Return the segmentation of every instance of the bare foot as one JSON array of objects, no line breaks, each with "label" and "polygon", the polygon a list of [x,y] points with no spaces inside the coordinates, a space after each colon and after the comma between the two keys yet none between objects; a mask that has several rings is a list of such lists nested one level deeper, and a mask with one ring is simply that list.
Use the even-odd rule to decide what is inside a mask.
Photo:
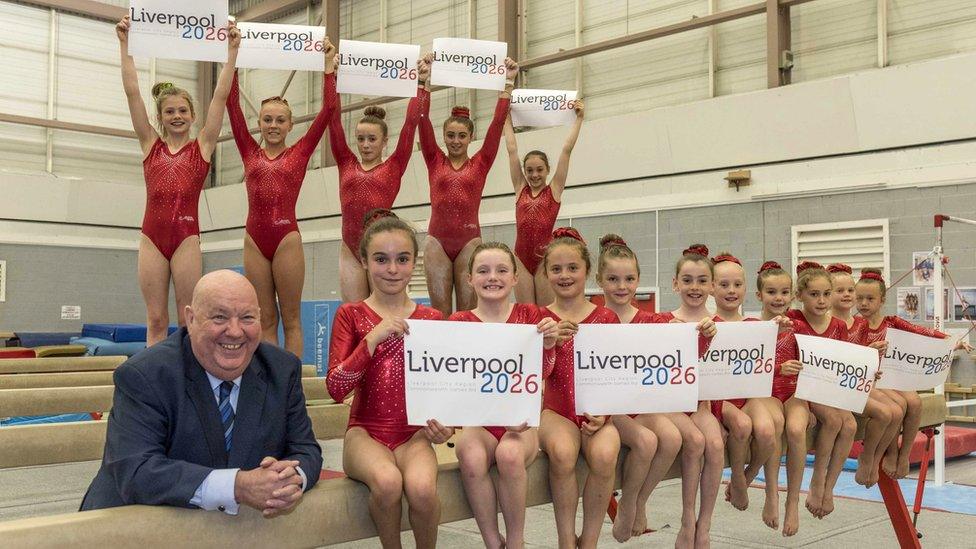
[{"label": "bare foot", "polygon": [[632,532],[634,527],[636,511],[635,505],[625,504],[622,497],[617,508],[617,514],[613,523],[612,533],[614,538],[620,543],[624,543],[632,536]]},{"label": "bare foot", "polygon": [[770,528],[776,530],[779,526],[779,516],[778,512],[779,498],[778,490],[774,490],[771,492],[767,492],[762,513],[762,521]]},{"label": "bare foot", "polygon": [[889,477],[896,478],[897,472],[898,458],[897,453],[888,451],[884,456],[881,462],[881,468]]},{"label": "bare foot", "polygon": [[646,506],[645,509],[637,512],[635,518],[633,527],[631,532],[633,536],[640,536],[644,534],[647,529],[647,525]]},{"label": "bare foot", "polygon": [[871,464],[864,459],[865,453],[862,452],[858,458],[858,466],[855,475],[855,482],[860,485],[866,486],[870,483],[871,475]]},{"label": "bare foot", "polygon": [[693,549],[695,544],[696,536],[696,529],[694,525],[687,526],[682,525],[676,537],[675,546],[676,549]]},{"label": "bare foot", "polygon": [[899,457],[896,470],[894,478],[897,479],[901,479],[906,478],[908,474],[910,469],[909,456],[905,455],[906,456],[902,459],[900,455]]},{"label": "bare foot", "polygon": [[822,518],[821,512],[823,499],[822,488],[816,488],[811,484],[809,492],[805,501],[805,506],[812,515],[818,518]]},{"label": "bare foot", "polygon": [[824,493],[822,500],[821,509],[821,514],[818,518],[823,518],[832,513],[834,509],[833,496],[832,492]]},{"label": "bare foot", "polygon": [[710,524],[704,524],[700,521],[696,524],[695,537],[695,549],[708,549],[710,546]]},{"label": "bare foot", "polygon": [[741,511],[746,510],[749,504],[748,487],[742,483],[744,483],[744,478],[740,481],[737,482],[733,476],[733,480],[729,484],[729,501],[733,507]]},{"label": "bare foot", "polygon": [[798,497],[795,501],[788,497],[785,509],[785,515],[782,533],[784,537],[789,537],[794,535],[797,533],[799,524],[798,509]]}]

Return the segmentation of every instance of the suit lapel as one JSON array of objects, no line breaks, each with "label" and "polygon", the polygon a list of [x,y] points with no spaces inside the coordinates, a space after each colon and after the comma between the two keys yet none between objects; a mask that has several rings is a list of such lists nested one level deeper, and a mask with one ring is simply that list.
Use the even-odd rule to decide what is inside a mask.
[{"label": "suit lapel", "polygon": [[227,455],[224,445],[223,430],[217,406],[216,398],[205,371],[193,354],[188,337],[184,337],[183,344],[185,375],[187,379],[186,388],[187,395],[193,404],[204,431],[204,435],[214,468],[227,468]]},{"label": "suit lapel", "polygon": [[262,430],[260,426],[267,390],[267,385],[264,379],[264,373],[255,355],[242,377],[236,412],[230,455],[228,461],[229,467],[242,467],[249,464],[247,460],[255,439],[259,437]]}]

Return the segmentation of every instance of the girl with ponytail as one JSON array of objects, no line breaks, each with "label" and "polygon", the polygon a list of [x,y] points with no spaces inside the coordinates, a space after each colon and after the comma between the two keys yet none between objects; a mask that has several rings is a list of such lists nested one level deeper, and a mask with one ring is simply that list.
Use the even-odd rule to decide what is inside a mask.
[{"label": "girl with ponytail", "polygon": [[[431,213],[424,253],[424,261],[428,290],[432,306],[449,316],[452,310],[468,310],[474,308],[476,299],[472,288],[463,281],[472,250],[480,243],[481,231],[478,212],[487,174],[495,159],[518,68],[517,62],[506,57],[506,87],[499,95],[492,121],[485,136],[481,150],[469,158],[468,147],[473,139],[474,127],[468,108],[455,107],[443,125],[443,136],[447,153],[438,146],[430,119],[428,101],[420,115],[419,138],[428,173],[430,188]],[[434,58],[429,53],[424,59],[430,64]],[[425,90],[429,93],[429,82],[425,82]]]},{"label": "girl with ponytail", "polygon": [[138,255],[138,278],[147,309],[147,346],[166,338],[169,323],[168,294],[171,279],[175,289],[179,326],[184,324],[182,312],[190,303],[193,289],[202,273],[202,256],[200,251],[198,213],[199,196],[206,178],[210,172],[210,162],[222,124],[225,101],[229,93],[240,42],[240,34],[234,23],[230,21],[227,41],[229,58],[220,72],[204,122],[196,139],[191,139],[191,126],[195,120],[195,111],[192,99],[188,92],[169,83],[156,83],[152,89],[158,130],[152,126],[139,90],[138,73],[127,46],[130,18],[126,15],[115,27],[120,44],[122,81],[133,126],[142,150],[147,196]]},{"label": "girl with ponytail", "polygon": [[368,278],[359,261],[358,252],[364,214],[375,208],[392,209],[413,150],[416,126],[421,112],[427,112],[430,95],[424,87],[429,77],[430,64],[425,58],[417,61],[418,77],[418,95],[410,99],[394,153],[384,160],[383,156],[388,140],[388,129],[385,119],[386,111],[378,106],[368,106],[354,129],[359,159],[347,144],[342,122],[339,96],[335,93],[333,114],[329,121],[329,143],[339,171],[339,195],[342,217],[342,241],[339,254],[340,291],[342,300],[346,302],[360,301],[369,295]]}]

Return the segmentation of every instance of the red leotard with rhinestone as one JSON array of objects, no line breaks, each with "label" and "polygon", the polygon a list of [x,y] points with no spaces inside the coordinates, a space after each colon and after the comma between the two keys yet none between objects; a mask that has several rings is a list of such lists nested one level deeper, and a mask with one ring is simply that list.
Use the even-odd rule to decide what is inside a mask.
[{"label": "red leotard with rhinestone", "polygon": [[784,403],[794,395],[798,376],[796,375],[784,375],[781,371],[783,363],[790,360],[796,360],[798,356],[798,351],[796,342],[793,331],[790,330],[785,332],[779,332],[777,337],[775,365],[773,381],[772,396]]},{"label": "red leotard with rhinestone", "polygon": [[456,170],[448,157],[438,146],[428,112],[422,112],[419,127],[419,136],[421,147],[427,167],[430,187],[431,215],[428,227],[428,235],[436,238],[450,259],[454,261],[467,243],[481,236],[479,216],[480,203],[487,174],[493,163],[497,152],[504,123],[508,112],[510,99],[499,97],[493,117],[480,150]]},{"label": "red leotard with rhinestone", "polygon": [[[506,323],[511,324],[537,324],[544,318],[539,307],[532,304],[515,303]],[[554,348],[543,351],[543,358],[542,379],[548,378],[554,366],[555,356]],[[457,311],[450,316],[448,320],[466,322],[483,322],[471,311]],[[499,441],[503,437],[507,429],[502,426],[487,426],[483,427]]]},{"label": "red leotard with rhinestone", "polygon": [[[393,450],[411,438],[421,427],[408,425],[405,400],[404,369],[404,348],[402,338],[391,338],[381,342],[370,356],[365,338],[383,319],[364,302],[342,304],[337,311],[331,337],[327,383],[329,393],[335,401],[340,402],[352,391],[356,390],[350,413],[348,428],[361,427],[374,439]],[[441,320],[444,316],[437,310],[418,304],[409,318],[420,320]]]},{"label": "red leotard with rhinestone", "polygon": [[856,340],[851,339],[852,342],[864,345],[869,345],[875,342],[884,340],[889,327],[929,337],[938,338],[944,338],[948,335],[942,332],[917,325],[896,316],[885,316],[877,328],[871,329],[865,318],[865,327],[860,333],[860,338]]},{"label": "red leotard with rhinestone", "polygon": [[[546,380],[543,396],[543,409],[551,410],[575,423],[580,428],[585,421],[585,417],[576,415],[575,402],[574,361],[574,339],[570,339],[555,347],[555,364],[551,374]],[[619,324],[619,319],[613,311],[605,307],[597,306],[588,316],[579,322],[579,324]],[[542,318],[550,317],[557,321],[563,320],[546,307],[541,307]]]},{"label": "red leotard with rhinestone", "polygon": [[192,140],[174,154],[162,139],[156,139],[143,163],[146,186],[146,205],[141,230],[167,260],[171,260],[177,248],[187,237],[199,235],[198,211],[200,193],[210,168],[209,162],[203,158],[197,140]]},{"label": "red leotard with rhinestone", "polygon": [[334,101],[335,107],[329,123],[330,146],[339,170],[339,195],[342,217],[342,240],[352,253],[358,257],[365,214],[376,208],[391,209],[400,188],[402,177],[408,165],[413,149],[415,131],[420,112],[427,112],[430,96],[428,91],[420,89],[417,96],[410,99],[405,118],[394,153],[381,163],[369,170],[364,170],[359,160],[347,144],[341,119],[340,102],[337,93]]},{"label": "red leotard with rhinestone", "polygon": [[868,322],[864,317],[860,316],[852,316],[852,322],[848,330],[848,341],[854,343],[859,343],[864,338],[864,334],[868,327]]},{"label": "red leotard with rhinestone", "polygon": [[249,208],[246,224],[246,231],[265,258],[271,261],[281,241],[287,234],[298,231],[295,208],[310,158],[321,139],[334,108],[331,101],[335,96],[335,74],[325,75],[323,97],[327,99],[305,134],[295,143],[273,159],[268,157],[263,149],[248,131],[247,123],[240,105],[238,78],[236,72],[227,101],[227,107],[231,128],[244,165]]},{"label": "red leotard with rhinestone", "polygon": [[545,248],[552,239],[552,233],[561,204],[553,196],[551,186],[547,185],[538,195],[532,197],[532,188],[528,185],[524,185],[516,201],[515,211],[516,227],[516,238],[514,250],[515,255],[521,260],[528,273],[535,274],[538,266],[543,256]]}]

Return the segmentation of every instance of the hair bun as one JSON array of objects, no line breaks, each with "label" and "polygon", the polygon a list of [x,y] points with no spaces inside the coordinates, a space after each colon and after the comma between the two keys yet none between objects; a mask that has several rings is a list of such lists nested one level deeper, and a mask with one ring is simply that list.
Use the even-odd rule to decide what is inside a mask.
[{"label": "hair bun", "polygon": [[707,246],[703,244],[694,244],[683,250],[682,255],[699,255],[703,257],[707,258],[709,254],[709,251]]},{"label": "hair bun", "polygon": [[757,273],[762,273],[768,270],[783,270],[781,265],[775,261],[765,261],[759,269]]},{"label": "hair bun", "polygon": [[804,271],[811,269],[824,269],[822,265],[816,262],[810,261],[804,261],[796,266],[796,272],[798,276]]},{"label": "hair bun", "polygon": [[729,253],[722,253],[712,258],[712,263],[717,264],[723,262],[731,262],[736,264],[742,266],[741,261],[737,258]]},{"label": "hair bun", "polygon": [[462,106],[456,106],[452,108],[451,117],[459,118],[463,118],[470,119],[470,109],[466,107]]},{"label": "hair bun", "polygon": [[585,244],[585,241],[578,231],[574,228],[570,227],[560,227],[555,229],[552,234],[554,239],[563,238],[570,238],[576,240]]},{"label": "hair bun", "polygon": [[600,248],[603,249],[613,246],[629,247],[625,240],[618,235],[611,233],[603,236],[600,240]]},{"label": "hair bun", "polygon": [[828,272],[833,274],[840,273],[852,274],[852,268],[848,265],[840,263],[834,263],[827,266],[826,269]]},{"label": "hair bun", "polygon": [[398,218],[398,216],[389,209],[379,208],[375,208],[370,210],[364,215],[363,226],[364,229],[369,227],[373,223],[381,219],[389,217]]},{"label": "hair bun", "polygon": [[175,84],[168,82],[158,82],[153,86],[151,91],[151,95],[154,99],[158,99],[162,92],[168,89],[175,88]]},{"label": "hair bun", "polygon": [[373,117],[378,118],[382,120],[385,119],[386,114],[386,110],[379,106],[367,106],[363,111],[363,117]]}]

